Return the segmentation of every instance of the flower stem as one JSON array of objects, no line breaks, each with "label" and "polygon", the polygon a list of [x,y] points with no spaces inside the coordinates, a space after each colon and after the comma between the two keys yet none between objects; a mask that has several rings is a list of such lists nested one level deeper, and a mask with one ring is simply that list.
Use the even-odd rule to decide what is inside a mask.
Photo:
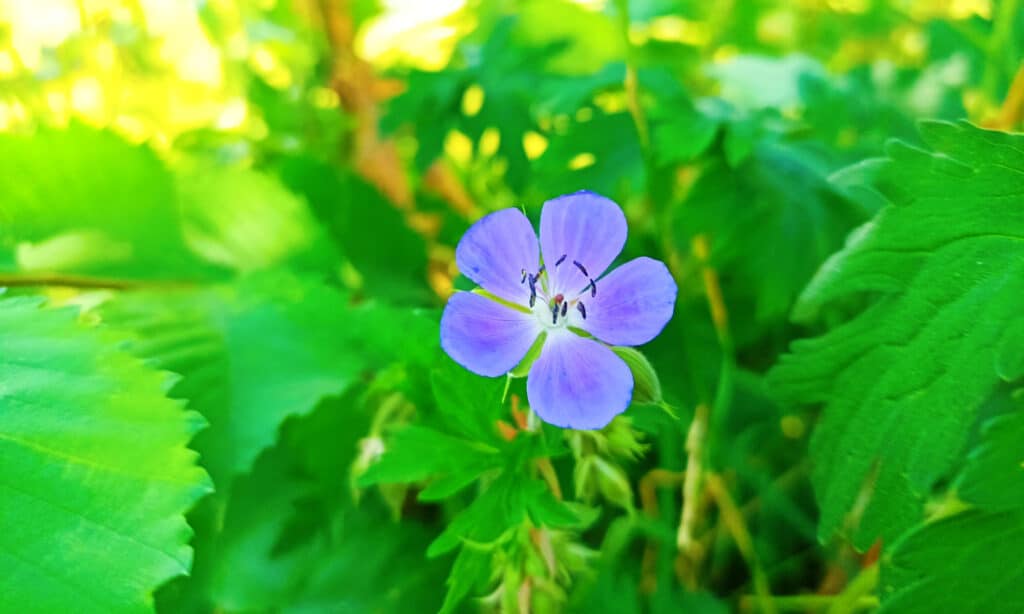
[{"label": "flower stem", "polygon": [[0,287],[61,287],[85,289],[101,289],[124,290],[148,287],[171,288],[182,288],[191,287],[191,283],[184,281],[163,281],[133,280],[47,273],[37,274],[20,274],[0,275]]},{"label": "flower stem", "polygon": [[536,465],[540,474],[557,500],[563,500],[563,493],[556,473],[549,457],[544,456],[536,459]]},{"label": "flower stem", "polygon": [[876,563],[862,569],[858,574],[835,599],[827,610],[827,614],[851,614],[860,609],[859,605],[863,599],[873,599],[877,606],[878,598],[871,594],[875,591],[879,578],[879,569]]},{"label": "flower stem", "polygon": [[711,318],[723,355],[718,384],[712,407],[705,403],[698,403],[685,442],[687,457],[686,477],[683,487],[683,504],[677,536],[677,546],[683,561],[691,567],[697,566],[700,556],[699,541],[694,537],[701,486],[707,435],[712,414],[720,415],[728,408],[732,394],[732,376],[734,361],[731,337],[728,327],[728,314],[717,272],[710,264],[710,243],[704,235],[699,235],[692,241],[692,253],[701,264],[703,281]]},{"label": "flower stem", "polygon": [[[836,602],[839,597],[831,595],[797,595],[793,596],[773,596],[769,600],[779,612],[806,612],[810,610],[823,610]],[[874,609],[878,607],[880,601],[874,596],[861,596],[856,601],[853,611],[858,611]],[[761,599],[755,595],[745,595],[740,598],[739,607],[741,611],[749,610]]]},{"label": "flower stem", "polygon": [[759,562],[750,533],[742,514],[729,492],[723,481],[716,474],[710,473],[706,477],[707,489],[715,500],[721,515],[723,523],[732,537],[740,553],[750,570],[753,580],[757,604],[762,612],[769,614],[774,614],[778,611],[771,595],[770,586],[767,575]]}]

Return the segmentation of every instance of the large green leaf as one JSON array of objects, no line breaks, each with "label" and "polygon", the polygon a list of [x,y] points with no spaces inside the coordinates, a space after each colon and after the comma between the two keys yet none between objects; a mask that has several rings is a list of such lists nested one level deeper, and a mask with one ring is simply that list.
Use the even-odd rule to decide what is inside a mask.
[{"label": "large green leaf", "polygon": [[119,349],[121,340],[107,332],[78,325],[75,310],[43,310],[37,298],[17,298],[0,301],[0,512],[3,533],[0,539],[0,610],[12,612],[137,612],[151,609],[153,588],[170,577],[188,573],[191,565],[190,530],[183,515],[210,487],[208,476],[195,464],[196,454],[185,446],[203,421],[164,395],[169,379]]},{"label": "large green leaf", "polygon": [[433,351],[421,341],[436,334],[436,323],[405,312],[374,306],[352,307],[342,293],[316,281],[275,272],[250,276],[232,285],[172,293],[138,293],[121,296],[103,309],[105,319],[138,333],[133,350],[163,368],[185,376],[172,391],[173,396],[186,399],[210,421],[211,427],[197,438],[196,444],[217,483],[247,470],[260,451],[274,443],[279,425],[288,416],[309,413],[324,396],[341,394],[365,369],[388,360],[411,360],[419,353]]},{"label": "large green leaf", "polygon": [[47,129],[30,136],[0,135],[0,252],[15,256],[21,269],[86,273],[152,278],[179,276],[184,269],[194,272],[210,270],[186,246],[172,177],[151,149],[135,146],[112,134],[74,124],[66,131]]},{"label": "large green leaf", "polygon": [[1024,480],[1024,413],[1018,409],[989,420],[983,431],[981,441],[969,456],[968,461],[957,481],[959,499],[978,507],[918,528],[896,543],[892,556],[884,563],[882,588],[883,612],[930,612],[939,611],[1015,613],[1024,610],[1024,597],[1011,588],[1024,585]]},{"label": "large green leaf", "polygon": [[[982,441],[972,452],[958,480],[957,494],[963,500],[990,510],[998,510],[1019,508],[1024,509],[1024,411],[1018,410],[1012,413],[996,417],[986,423]],[[1024,558],[1024,543],[1019,550]]]},{"label": "large green leaf", "polygon": [[971,511],[932,523],[914,531],[898,542],[891,563],[882,576],[883,614],[931,614],[935,612],[974,612],[990,614],[1017,614],[1024,610],[1024,555],[1024,511],[1019,510],[1008,512],[991,512]]},{"label": "large green leaf", "polygon": [[1024,136],[984,131],[967,124],[931,123],[922,126],[922,136],[934,151],[923,151],[895,141],[888,148],[888,159],[874,168],[879,187],[893,203],[851,237],[846,247],[825,264],[801,297],[797,315],[808,317],[836,304],[848,309],[856,300],[872,302],[864,311],[819,338],[798,342],[771,375],[772,386],[789,402],[825,403],[825,412],[813,438],[814,482],[822,513],[818,532],[823,539],[834,533],[857,504],[863,489],[870,486],[854,536],[855,544],[864,548],[880,536],[889,541],[921,518],[921,499],[951,470],[974,423],[977,409],[990,397],[1001,378],[1018,376],[1020,349],[1024,344],[1021,326],[1010,325],[1019,318],[1024,286]]},{"label": "large green leaf", "polygon": [[207,260],[235,270],[248,271],[264,269],[287,262],[299,264],[323,263],[325,271],[332,255],[326,244],[326,238],[306,202],[283,186],[276,178],[244,167],[207,166],[197,164],[185,166],[177,172],[176,178],[182,217],[186,226],[189,245]]}]

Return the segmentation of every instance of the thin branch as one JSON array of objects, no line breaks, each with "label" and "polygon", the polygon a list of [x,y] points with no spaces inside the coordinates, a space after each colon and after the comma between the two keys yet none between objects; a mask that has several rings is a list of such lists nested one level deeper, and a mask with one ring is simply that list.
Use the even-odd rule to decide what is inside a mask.
[{"label": "thin branch", "polygon": [[50,273],[40,273],[38,274],[14,274],[0,275],[0,287],[60,287],[84,289],[100,289],[123,290],[150,288],[177,289],[192,287],[192,283],[185,281],[132,280]]},{"label": "thin branch", "polygon": [[[821,610],[828,608],[836,601],[837,597],[830,595],[797,595],[793,596],[774,596],[769,599],[779,612],[803,612]],[[871,610],[879,607],[879,601],[876,597],[864,596],[857,599],[855,606],[855,611]],[[760,598],[756,595],[745,595],[740,598],[739,609],[744,611],[752,609],[758,602]]]},{"label": "thin branch", "polygon": [[742,514],[722,480],[716,474],[710,473],[705,477],[708,490],[714,498],[721,514],[723,522],[733,539],[753,578],[757,604],[762,612],[769,614],[774,614],[778,611],[772,598],[768,578],[759,562],[750,533]]}]

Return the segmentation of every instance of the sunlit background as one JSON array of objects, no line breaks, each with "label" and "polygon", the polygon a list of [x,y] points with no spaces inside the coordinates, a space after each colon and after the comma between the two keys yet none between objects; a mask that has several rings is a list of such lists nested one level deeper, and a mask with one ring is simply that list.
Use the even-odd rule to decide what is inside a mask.
[{"label": "sunlit background", "polygon": [[[536,612],[612,610],[720,614],[765,594],[830,599],[877,606],[880,587],[856,584],[890,542],[861,553],[841,539],[819,543],[808,444],[819,418],[815,409],[783,407],[766,394],[766,374],[795,340],[819,333],[862,305],[852,299],[812,324],[792,322],[793,308],[817,270],[886,204],[874,186],[874,160],[897,147],[926,147],[918,127],[922,120],[962,121],[1009,132],[1024,126],[1024,1],[973,0],[0,0],[0,287],[84,308],[83,320],[106,323],[146,340],[139,355],[184,378],[169,392],[211,423],[191,442],[216,489],[189,513],[196,559],[137,588],[163,611],[329,611],[391,612],[396,603],[429,602],[429,612],[446,598],[495,608],[522,591]],[[442,355],[436,324],[448,296],[475,287],[455,265],[455,246],[471,224],[493,210],[517,206],[536,222],[545,199],[583,189],[603,193],[622,207],[630,227],[622,259],[647,256],[666,262],[679,287],[675,317],[644,350],[660,398],[638,401],[603,433],[543,429],[527,418],[525,383],[513,380],[499,403],[482,405],[494,381],[474,376]],[[523,484],[594,512],[588,522],[537,537],[527,519],[513,518],[488,549],[462,548],[483,572],[423,552],[491,487],[497,464],[469,468],[442,496],[425,501],[419,462],[446,445],[500,456],[513,493]],[[699,539],[676,555],[691,423],[717,404],[728,406],[708,421],[705,460],[720,489],[686,496]],[[388,450],[404,455],[408,473],[360,483]],[[405,451],[393,433],[437,430]]]}]

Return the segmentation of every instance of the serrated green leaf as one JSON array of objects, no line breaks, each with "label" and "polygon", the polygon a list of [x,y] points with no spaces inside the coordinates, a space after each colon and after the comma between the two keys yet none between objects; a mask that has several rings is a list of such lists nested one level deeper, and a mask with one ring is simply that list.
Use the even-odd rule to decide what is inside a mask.
[{"label": "serrated green leaf", "polygon": [[437,405],[439,415],[447,430],[465,436],[471,440],[498,445],[501,441],[496,426],[497,420],[507,417],[500,414],[505,390],[505,379],[484,377],[474,374],[457,364],[446,355],[441,360],[441,365],[431,373],[431,386]]},{"label": "serrated green leaf", "polygon": [[360,487],[376,484],[417,482],[435,477],[445,478],[442,483],[426,490],[421,495],[427,500],[445,497],[467,485],[488,469],[498,466],[503,462],[496,450],[472,441],[456,438],[428,428],[413,425],[401,429],[389,440],[383,457],[369,468],[359,479]]},{"label": "serrated green leaf", "polygon": [[881,581],[882,614],[931,614],[935,612],[983,612],[987,614],[1017,614],[1024,610],[1024,592],[1018,590],[1024,583],[1024,512],[1018,511],[994,513],[970,511],[926,525],[913,531],[897,543],[889,565],[883,569]]},{"label": "serrated green leaf", "polygon": [[483,490],[470,505],[453,519],[442,534],[432,542],[427,552],[427,557],[436,557],[453,549],[464,540],[482,543],[488,543],[496,540],[507,531],[522,522],[526,516],[530,500],[541,490],[545,488],[543,483],[536,481],[525,481],[519,476],[507,472],[502,474]]},{"label": "serrated green leaf", "polygon": [[456,558],[446,583],[449,587],[441,610],[441,614],[452,612],[469,595],[474,592],[478,592],[491,579],[493,552],[472,547],[463,547]]},{"label": "serrated green leaf", "polygon": [[0,541],[0,574],[5,580],[0,596],[0,609],[12,612],[144,612],[152,609],[152,591],[163,581],[189,572],[193,554],[188,544],[191,533],[183,515],[210,487],[209,478],[196,464],[197,455],[186,445],[202,424],[201,418],[165,396],[167,375],[148,369],[120,348],[120,337],[76,324],[76,311],[42,309],[37,298],[0,299],[0,446],[0,474],[5,476],[0,488],[0,522],[5,528]]},{"label": "serrated green leaf", "polygon": [[1024,412],[1019,409],[1012,413],[999,416],[988,421],[984,428],[980,444],[973,450],[957,483],[957,495],[963,500],[988,510],[1001,510],[1017,508],[1024,508]]},{"label": "serrated green leaf", "polygon": [[872,489],[854,536],[854,544],[865,548],[880,536],[889,541],[921,518],[921,502],[938,479],[948,474],[972,427],[976,411],[1000,381],[995,351],[1011,323],[1018,319],[1024,288],[1024,137],[981,130],[968,124],[933,123],[922,126],[922,136],[935,150],[930,153],[898,143],[890,145],[887,165],[878,171],[882,189],[893,202],[853,236],[846,248],[828,260],[802,295],[803,311],[813,313],[840,300],[855,297],[874,299],[870,308],[821,337],[796,343],[771,374],[772,387],[789,402],[825,403],[825,412],[812,441],[816,493],[822,511],[819,532],[824,539],[836,532],[868,483]]},{"label": "serrated green leaf", "polygon": [[[417,354],[397,341],[390,345],[396,334],[391,330],[406,313],[368,305],[357,308],[348,305],[344,294],[316,281],[274,272],[248,277],[235,284],[199,290],[170,293],[136,293],[121,295],[102,309],[105,320],[134,331],[138,338],[132,350],[163,368],[185,376],[171,394],[190,401],[212,424],[195,442],[217,483],[247,470],[260,451],[274,443],[279,425],[287,416],[306,414],[325,396],[340,394],[369,366]],[[410,326],[406,343],[419,343]]]}]

